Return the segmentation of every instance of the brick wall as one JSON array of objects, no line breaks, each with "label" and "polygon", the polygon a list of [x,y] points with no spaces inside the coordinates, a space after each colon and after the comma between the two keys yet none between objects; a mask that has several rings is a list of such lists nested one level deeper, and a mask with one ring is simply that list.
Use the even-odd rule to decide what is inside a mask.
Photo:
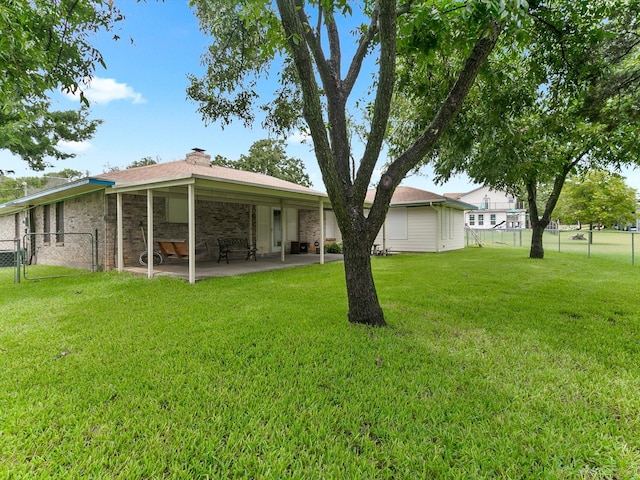
[{"label": "brick wall", "polygon": [[[63,201],[65,241],[56,243],[56,203],[49,206],[50,229],[50,242],[44,242],[44,205],[36,206],[33,212],[35,229],[34,262],[41,264],[64,265],[86,269],[91,263],[91,237],[85,234],[97,235],[97,269],[115,269],[117,253],[116,195],[106,195],[102,191]],[[218,250],[217,237],[240,237],[249,238],[249,232],[252,232],[251,244],[256,242],[256,207],[251,205],[212,201],[196,198],[196,243],[207,241],[211,259],[217,258]],[[139,265],[139,257],[146,249],[141,226],[147,236],[147,197],[143,195],[127,195],[123,196],[123,228],[124,266]],[[171,223],[167,221],[166,197],[154,196],[154,238],[188,239],[188,223]],[[300,209],[299,214],[299,241],[308,242],[311,248],[315,241],[320,241],[319,214],[317,209]],[[16,217],[12,214],[0,217],[0,238],[11,239],[15,237]],[[249,228],[249,216],[250,208],[253,225]],[[20,223],[22,237],[24,224]],[[25,217],[21,212],[20,222]]]},{"label": "brick wall", "polygon": [[97,269],[103,269],[105,263],[101,260],[104,256],[104,192],[98,192],[62,201],[62,239],[57,235],[59,222],[57,216],[59,211],[56,203],[49,205],[49,236],[45,236],[45,205],[33,207],[33,224],[31,229],[34,234],[32,244],[34,248],[29,252],[30,262],[37,264],[58,265],[76,268],[89,269],[97,257]]},{"label": "brick wall", "polygon": [[[216,258],[218,253],[217,237],[249,237],[249,208],[253,209],[252,215],[253,223],[253,237],[250,241],[255,242],[255,210],[254,206],[196,199],[196,243],[207,242],[211,259]],[[123,195],[123,240],[124,266],[138,265],[140,256],[147,248],[143,238],[143,229],[145,240],[147,236],[147,221],[146,196],[136,195]],[[188,240],[188,223],[171,223],[167,221],[166,198],[154,195],[154,240],[165,238]],[[108,204],[106,245],[107,257],[105,261],[107,268],[115,268],[117,251],[116,210],[116,195],[109,195],[107,199]]]},{"label": "brick wall", "polygon": [[319,209],[309,210],[305,209],[303,210],[299,210],[299,238],[301,242],[307,242],[309,245],[309,252],[313,252],[314,242],[318,241],[320,244]]},{"label": "brick wall", "polygon": [[12,240],[16,238],[22,239],[22,237],[25,231],[25,226],[24,221],[25,215],[23,211],[18,213],[5,215],[0,217],[0,240]]}]

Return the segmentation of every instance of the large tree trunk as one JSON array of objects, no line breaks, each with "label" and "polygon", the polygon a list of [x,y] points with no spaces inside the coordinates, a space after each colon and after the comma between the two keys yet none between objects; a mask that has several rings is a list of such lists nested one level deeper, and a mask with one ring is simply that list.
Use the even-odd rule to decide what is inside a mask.
[{"label": "large tree trunk", "polygon": [[358,235],[350,235],[343,239],[344,266],[348,299],[349,314],[348,318],[350,322],[381,327],[386,326],[383,312],[379,302],[372,273],[370,256],[371,246]]},{"label": "large tree trunk", "polygon": [[548,224],[542,221],[532,221],[532,235],[530,251],[529,257],[537,259],[544,259],[543,236],[545,229]]},{"label": "large tree trunk", "polygon": [[532,238],[529,258],[544,259],[543,239],[543,235],[546,228],[551,222],[551,216],[556,206],[565,181],[568,174],[580,159],[584,155],[580,155],[575,161],[566,163],[560,174],[554,178],[553,188],[546,202],[543,214],[539,217],[539,212],[537,204],[537,181],[535,177],[530,178],[526,183],[526,187],[528,199],[530,219],[532,230]]}]

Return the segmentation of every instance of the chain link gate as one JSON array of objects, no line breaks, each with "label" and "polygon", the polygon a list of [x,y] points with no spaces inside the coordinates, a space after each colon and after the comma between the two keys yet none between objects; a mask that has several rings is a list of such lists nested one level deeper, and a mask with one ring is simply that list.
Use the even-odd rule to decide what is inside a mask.
[{"label": "chain link gate", "polygon": [[23,275],[25,280],[38,280],[48,278],[54,278],[83,275],[97,271],[97,234],[68,232],[56,233],[28,233],[24,235],[22,241],[24,246]]},{"label": "chain link gate", "polygon": [[5,268],[14,270],[14,283],[20,283],[20,266],[22,262],[23,253],[21,248],[19,239],[15,239],[11,240],[0,240],[0,268],[4,269]]}]

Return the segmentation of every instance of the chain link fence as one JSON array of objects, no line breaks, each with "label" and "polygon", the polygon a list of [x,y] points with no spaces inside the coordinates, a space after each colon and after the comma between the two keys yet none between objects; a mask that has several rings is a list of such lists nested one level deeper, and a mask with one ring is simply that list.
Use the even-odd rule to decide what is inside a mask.
[{"label": "chain link fence", "polygon": [[20,246],[20,242],[17,238],[12,240],[0,240],[0,269],[13,269],[13,276],[14,282],[18,283],[20,280],[20,266],[22,262],[23,252]]},{"label": "chain link fence", "polygon": [[[636,253],[640,239],[637,232],[631,231],[620,231],[607,229],[599,230],[550,230],[545,230],[543,238],[543,246],[546,251],[568,252],[583,254],[588,257],[598,257],[635,265],[638,261]],[[472,229],[466,228],[466,245],[496,246],[523,248],[530,248],[532,232],[530,229]]]},{"label": "chain link fence", "polygon": [[23,274],[25,279],[30,280],[82,275],[95,272],[97,264],[96,251],[97,253],[96,238],[92,233],[65,232],[63,233],[29,233],[24,235],[22,241],[24,248]]}]

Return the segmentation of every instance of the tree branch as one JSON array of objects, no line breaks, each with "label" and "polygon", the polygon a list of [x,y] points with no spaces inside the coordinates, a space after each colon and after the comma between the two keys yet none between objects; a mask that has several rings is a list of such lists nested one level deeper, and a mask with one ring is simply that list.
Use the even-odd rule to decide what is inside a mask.
[{"label": "tree branch", "polygon": [[358,77],[365,57],[373,39],[378,30],[377,24],[378,26],[379,11],[377,5],[373,11],[371,17],[371,21],[368,28],[362,35],[344,81],[344,90],[345,98],[349,96]]},{"label": "tree branch", "polygon": [[370,130],[361,163],[356,176],[354,197],[355,201],[363,202],[369,182],[379,156],[387,127],[395,82],[396,56],[396,26],[395,1],[387,0],[379,0],[379,23],[380,47],[378,84],[372,117]]},{"label": "tree branch", "polygon": [[419,163],[434,146],[461,107],[463,102],[474,83],[480,69],[494,48],[504,25],[494,21],[488,35],[478,39],[464,65],[456,81],[431,122],[417,140],[393,161],[383,176],[378,186],[372,211],[381,212],[390,199],[394,190],[407,173]]}]

